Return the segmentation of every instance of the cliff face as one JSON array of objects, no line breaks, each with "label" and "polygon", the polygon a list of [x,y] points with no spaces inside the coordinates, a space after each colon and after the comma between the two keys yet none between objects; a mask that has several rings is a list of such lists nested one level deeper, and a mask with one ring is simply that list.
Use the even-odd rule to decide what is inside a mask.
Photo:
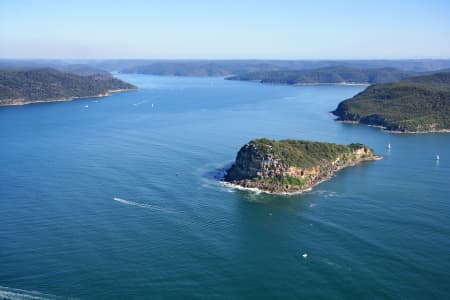
[{"label": "cliff face", "polygon": [[238,152],[235,163],[227,172],[224,180],[232,184],[247,188],[257,188],[261,190],[273,193],[287,193],[300,192],[308,189],[326,179],[330,178],[337,171],[341,169],[358,163],[367,160],[373,160],[378,158],[371,149],[361,144],[354,144],[346,146],[324,143],[320,143],[330,147],[337,146],[324,153],[322,158],[315,153],[315,164],[307,163],[309,152],[313,151],[308,143],[319,144],[312,142],[304,142],[306,146],[297,152],[292,152],[292,155],[300,155],[305,154],[299,160],[291,159],[285,155],[277,155],[280,148],[278,145],[271,145],[271,143],[281,143],[268,140],[269,144],[264,144],[251,142],[243,146]]}]

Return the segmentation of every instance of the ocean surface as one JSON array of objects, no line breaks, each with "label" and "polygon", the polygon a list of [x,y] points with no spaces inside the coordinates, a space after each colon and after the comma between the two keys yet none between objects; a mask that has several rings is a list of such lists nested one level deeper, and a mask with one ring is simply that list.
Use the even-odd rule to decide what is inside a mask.
[{"label": "ocean surface", "polygon": [[[144,75],[118,75],[123,79],[139,86],[141,90],[114,94],[110,97],[0,108],[0,299],[394,299],[450,299],[450,134],[391,134],[372,127],[337,123],[329,113],[341,101],[363,90],[363,86],[287,86],[228,81],[218,78],[161,77]],[[363,142],[385,158],[343,170],[330,180],[301,195],[279,196],[231,189],[221,185],[217,179],[243,144],[257,137],[303,139],[342,143]]]}]

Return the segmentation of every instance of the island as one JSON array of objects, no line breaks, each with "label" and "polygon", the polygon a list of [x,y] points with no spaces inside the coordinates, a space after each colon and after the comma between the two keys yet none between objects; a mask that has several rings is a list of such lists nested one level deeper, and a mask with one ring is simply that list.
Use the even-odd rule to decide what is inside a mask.
[{"label": "island", "polygon": [[72,100],[78,98],[98,97],[107,96],[114,92],[133,90],[137,89],[137,87],[114,77],[110,73],[103,71],[98,71],[77,66],[65,72],[51,68],[25,69],[6,69],[0,70],[0,106],[29,104],[42,102],[65,101]]},{"label": "island", "polygon": [[338,117],[337,120],[346,122],[366,124],[380,127],[386,130],[399,133],[450,132],[450,72],[443,72],[430,75],[407,78],[394,83],[377,84],[370,86],[362,92],[349,99],[342,101],[332,113]]},{"label": "island", "polygon": [[234,164],[227,171],[224,177],[224,184],[245,189],[255,189],[269,193],[282,194],[299,193],[310,189],[321,182],[330,178],[338,171],[349,166],[355,165],[364,161],[377,160],[382,158],[374,154],[373,150],[360,143],[355,143],[348,145],[300,140],[273,140],[263,138],[253,140],[246,144],[239,150]]}]

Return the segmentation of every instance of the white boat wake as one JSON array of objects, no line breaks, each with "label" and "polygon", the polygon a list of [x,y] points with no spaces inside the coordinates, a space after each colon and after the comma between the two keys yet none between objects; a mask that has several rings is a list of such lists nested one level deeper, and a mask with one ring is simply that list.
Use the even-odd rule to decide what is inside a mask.
[{"label": "white boat wake", "polygon": [[[133,106],[138,106],[148,102],[147,100],[143,100],[145,101],[141,101],[133,104]],[[152,106],[153,108],[153,103]]]},{"label": "white boat wake", "polygon": [[120,203],[133,206],[160,211],[168,213],[175,213],[177,212],[166,208],[163,208],[158,206],[147,204],[136,202],[124,199],[117,197],[113,197],[113,200]]},{"label": "white boat wake", "polygon": [[[38,300],[59,299],[64,299],[61,297],[40,293],[41,292],[23,290],[19,289],[4,287],[5,286],[0,286],[0,299],[17,300]],[[66,299],[68,298],[63,298]]]}]

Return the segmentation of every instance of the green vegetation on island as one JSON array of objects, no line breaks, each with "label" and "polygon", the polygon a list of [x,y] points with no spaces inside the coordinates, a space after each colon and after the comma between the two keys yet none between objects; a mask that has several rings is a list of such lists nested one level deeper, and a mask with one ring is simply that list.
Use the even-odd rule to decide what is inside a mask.
[{"label": "green vegetation on island", "polygon": [[[94,71],[92,68],[76,67],[71,73],[49,68],[24,70],[20,69],[14,69],[0,70],[0,105],[15,105],[28,104],[37,102],[70,100],[76,98],[103,96],[109,95],[111,92],[136,89],[137,87],[116,78],[107,73]],[[85,76],[75,74],[76,72],[86,74]]]},{"label": "green vegetation on island", "polygon": [[231,184],[246,188],[255,188],[272,193],[287,193],[300,192],[308,189],[326,179],[330,178],[336,171],[363,161],[378,159],[373,150],[362,144],[356,143],[347,145],[299,140],[285,140],[277,141],[263,138],[250,141],[240,149],[237,155],[235,163],[227,172],[224,179]]},{"label": "green vegetation on island", "polygon": [[365,124],[384,127],[386,130],[402,132],[429,132],[446,131],[450,130],[450,73],[439,73],[431,75],[414,77],[409,78],[393,83],[389,83],[372,85],[362,92],[351,98],[341,102],[333,113],[338,116],[338,120]]}]

